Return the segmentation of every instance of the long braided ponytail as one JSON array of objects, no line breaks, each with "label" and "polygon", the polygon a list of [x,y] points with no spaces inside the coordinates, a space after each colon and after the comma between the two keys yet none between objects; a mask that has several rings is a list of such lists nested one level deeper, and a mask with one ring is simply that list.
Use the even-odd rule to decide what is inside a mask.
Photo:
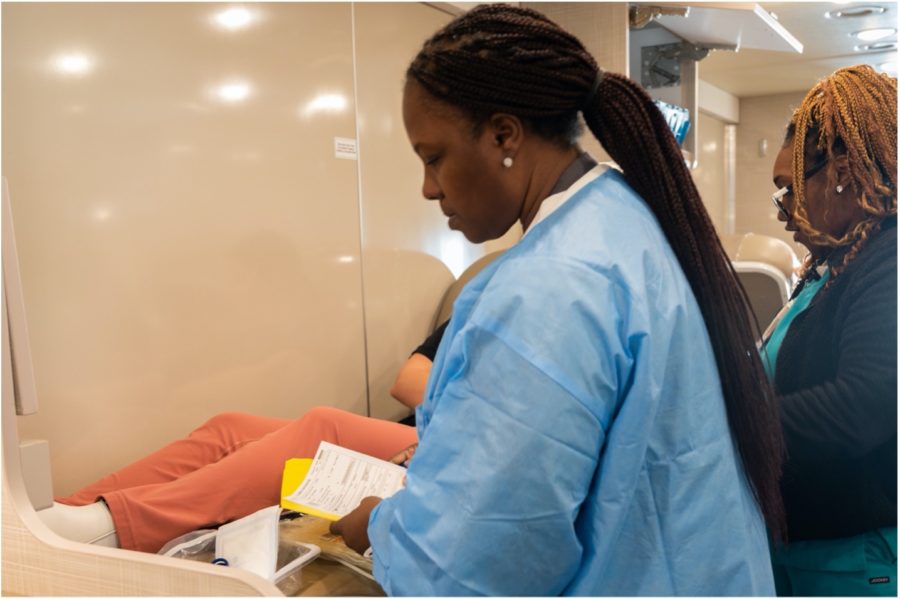
[{"label": "long braided ponytail", "polygon": [[493,113],[504,112],[516,115],[537,135],[566,145],[573,143],[579,110],[592,133],[621,168],[627,181],[652,209],[678,259],[700,306],[715,354],[732,435],[748,477],[772,534],[780,539],[784,533],[784,515],[779,486],[784,451],[778,409],[755,346],[757,336],[749,319],[748,300],[722,247],[673,136],[662,115],[642,88],[621,75],[603,73],[578,39],[536,11],[501,4],[480,6],[457,18],[427,41],[406,74],[433,96],[463,111],[477,126]]}]

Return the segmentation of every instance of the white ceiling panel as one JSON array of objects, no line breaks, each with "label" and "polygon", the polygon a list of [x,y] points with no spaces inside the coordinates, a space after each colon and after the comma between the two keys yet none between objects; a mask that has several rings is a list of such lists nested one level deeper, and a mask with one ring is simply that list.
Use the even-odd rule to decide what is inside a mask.
[{"label": "white ceiling panel", "polygon": [[803,46],[780,23],[758,4],[708,3],[691,5],[687,16],[661,15],[656,20],[660,25],[692,43],[707,45],[732,45],[738,48],[769,49],[784,52],[802,52]]},{"label": "white ceiling panel", "polygon": [[[804,45],[802,54],[756,50],[745,48],[737,52],[714,51],[700,63],[700,75],[703,80],[738,97],[768,95],[809,89],[817,80],[842,67],[863,63],[879,68],[886,63],[893,65],[896,74],[896,33],[879,41],[894,43],[894,50],[862,50],[855,47],[865,43],[852,34],[860,30],[878,27],[897,28],[897,3],[891,2],[839,3],[833,2],[776,2],[759,4],[767,11],[774,15],[782,26]],[[864,5],[885,8],[884,13],[839,19],[825,17],[827,12],[843,8],[858,8]]]}]

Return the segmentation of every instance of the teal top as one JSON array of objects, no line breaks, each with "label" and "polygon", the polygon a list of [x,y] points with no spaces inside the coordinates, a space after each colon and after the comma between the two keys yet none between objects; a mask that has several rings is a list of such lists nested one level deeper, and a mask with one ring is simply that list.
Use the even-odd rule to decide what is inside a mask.
[{"label": "teal top", "polygon": [[814,297],[828,279],[830,274],[830,268],[826,268],[818,280],[808,280],[799,294],[793,299],[787,303],[769,327],[771,333],[764,339],[760,348],[760,353],[766,373],[770,381],[774,384],[775,378],[775,369],[779,350],[785,336],[794,318],[806,309]]}]

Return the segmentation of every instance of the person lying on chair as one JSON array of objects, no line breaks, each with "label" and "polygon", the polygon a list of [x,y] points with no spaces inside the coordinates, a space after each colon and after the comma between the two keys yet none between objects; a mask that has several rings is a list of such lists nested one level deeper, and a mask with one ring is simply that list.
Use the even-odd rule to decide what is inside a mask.
[{"label": "person lying on chair", "polygon": [[[39,517],[51,530],[68,539],[101,545],[156,553],[167,541],[193,530],[218,526],[280,502],[281,479],[285,461],[291,458],[313,457],[322,440],[376,457],[400,463],[410,458],[417,441],[416,428],[402,424],[364,416],[328,407],[315,407],[298,419],[289,420],[236,412],[223,413],[213,417],[188,435],[66,497],[58,497],[52,507],[38,512]],[[391,393],[406,406],[414,407],[421,402],[431,364],[439,346],[446,322],[418,347],[401,368]]]}]

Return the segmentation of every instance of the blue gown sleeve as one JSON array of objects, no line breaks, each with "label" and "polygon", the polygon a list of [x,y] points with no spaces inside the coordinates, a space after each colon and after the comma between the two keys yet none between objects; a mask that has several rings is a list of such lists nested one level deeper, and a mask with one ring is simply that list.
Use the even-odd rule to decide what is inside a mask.
[{"label": "blue gown sleeve", "polygon": [[494,275],[466,322],[452,336],[437,383],[433,409],[408,473],[406,489],[381,502],[370,517],[369,534],[374,552],[374,574],[389,595],[557,595],[576,574],[582,554],[582,542],[577,536],[576,521],[597,469],[606,430],[631,367],[624,315],[631,303],[625,288],[607,276],[580,265],[530,259],[525,264],[509,263]]}]

